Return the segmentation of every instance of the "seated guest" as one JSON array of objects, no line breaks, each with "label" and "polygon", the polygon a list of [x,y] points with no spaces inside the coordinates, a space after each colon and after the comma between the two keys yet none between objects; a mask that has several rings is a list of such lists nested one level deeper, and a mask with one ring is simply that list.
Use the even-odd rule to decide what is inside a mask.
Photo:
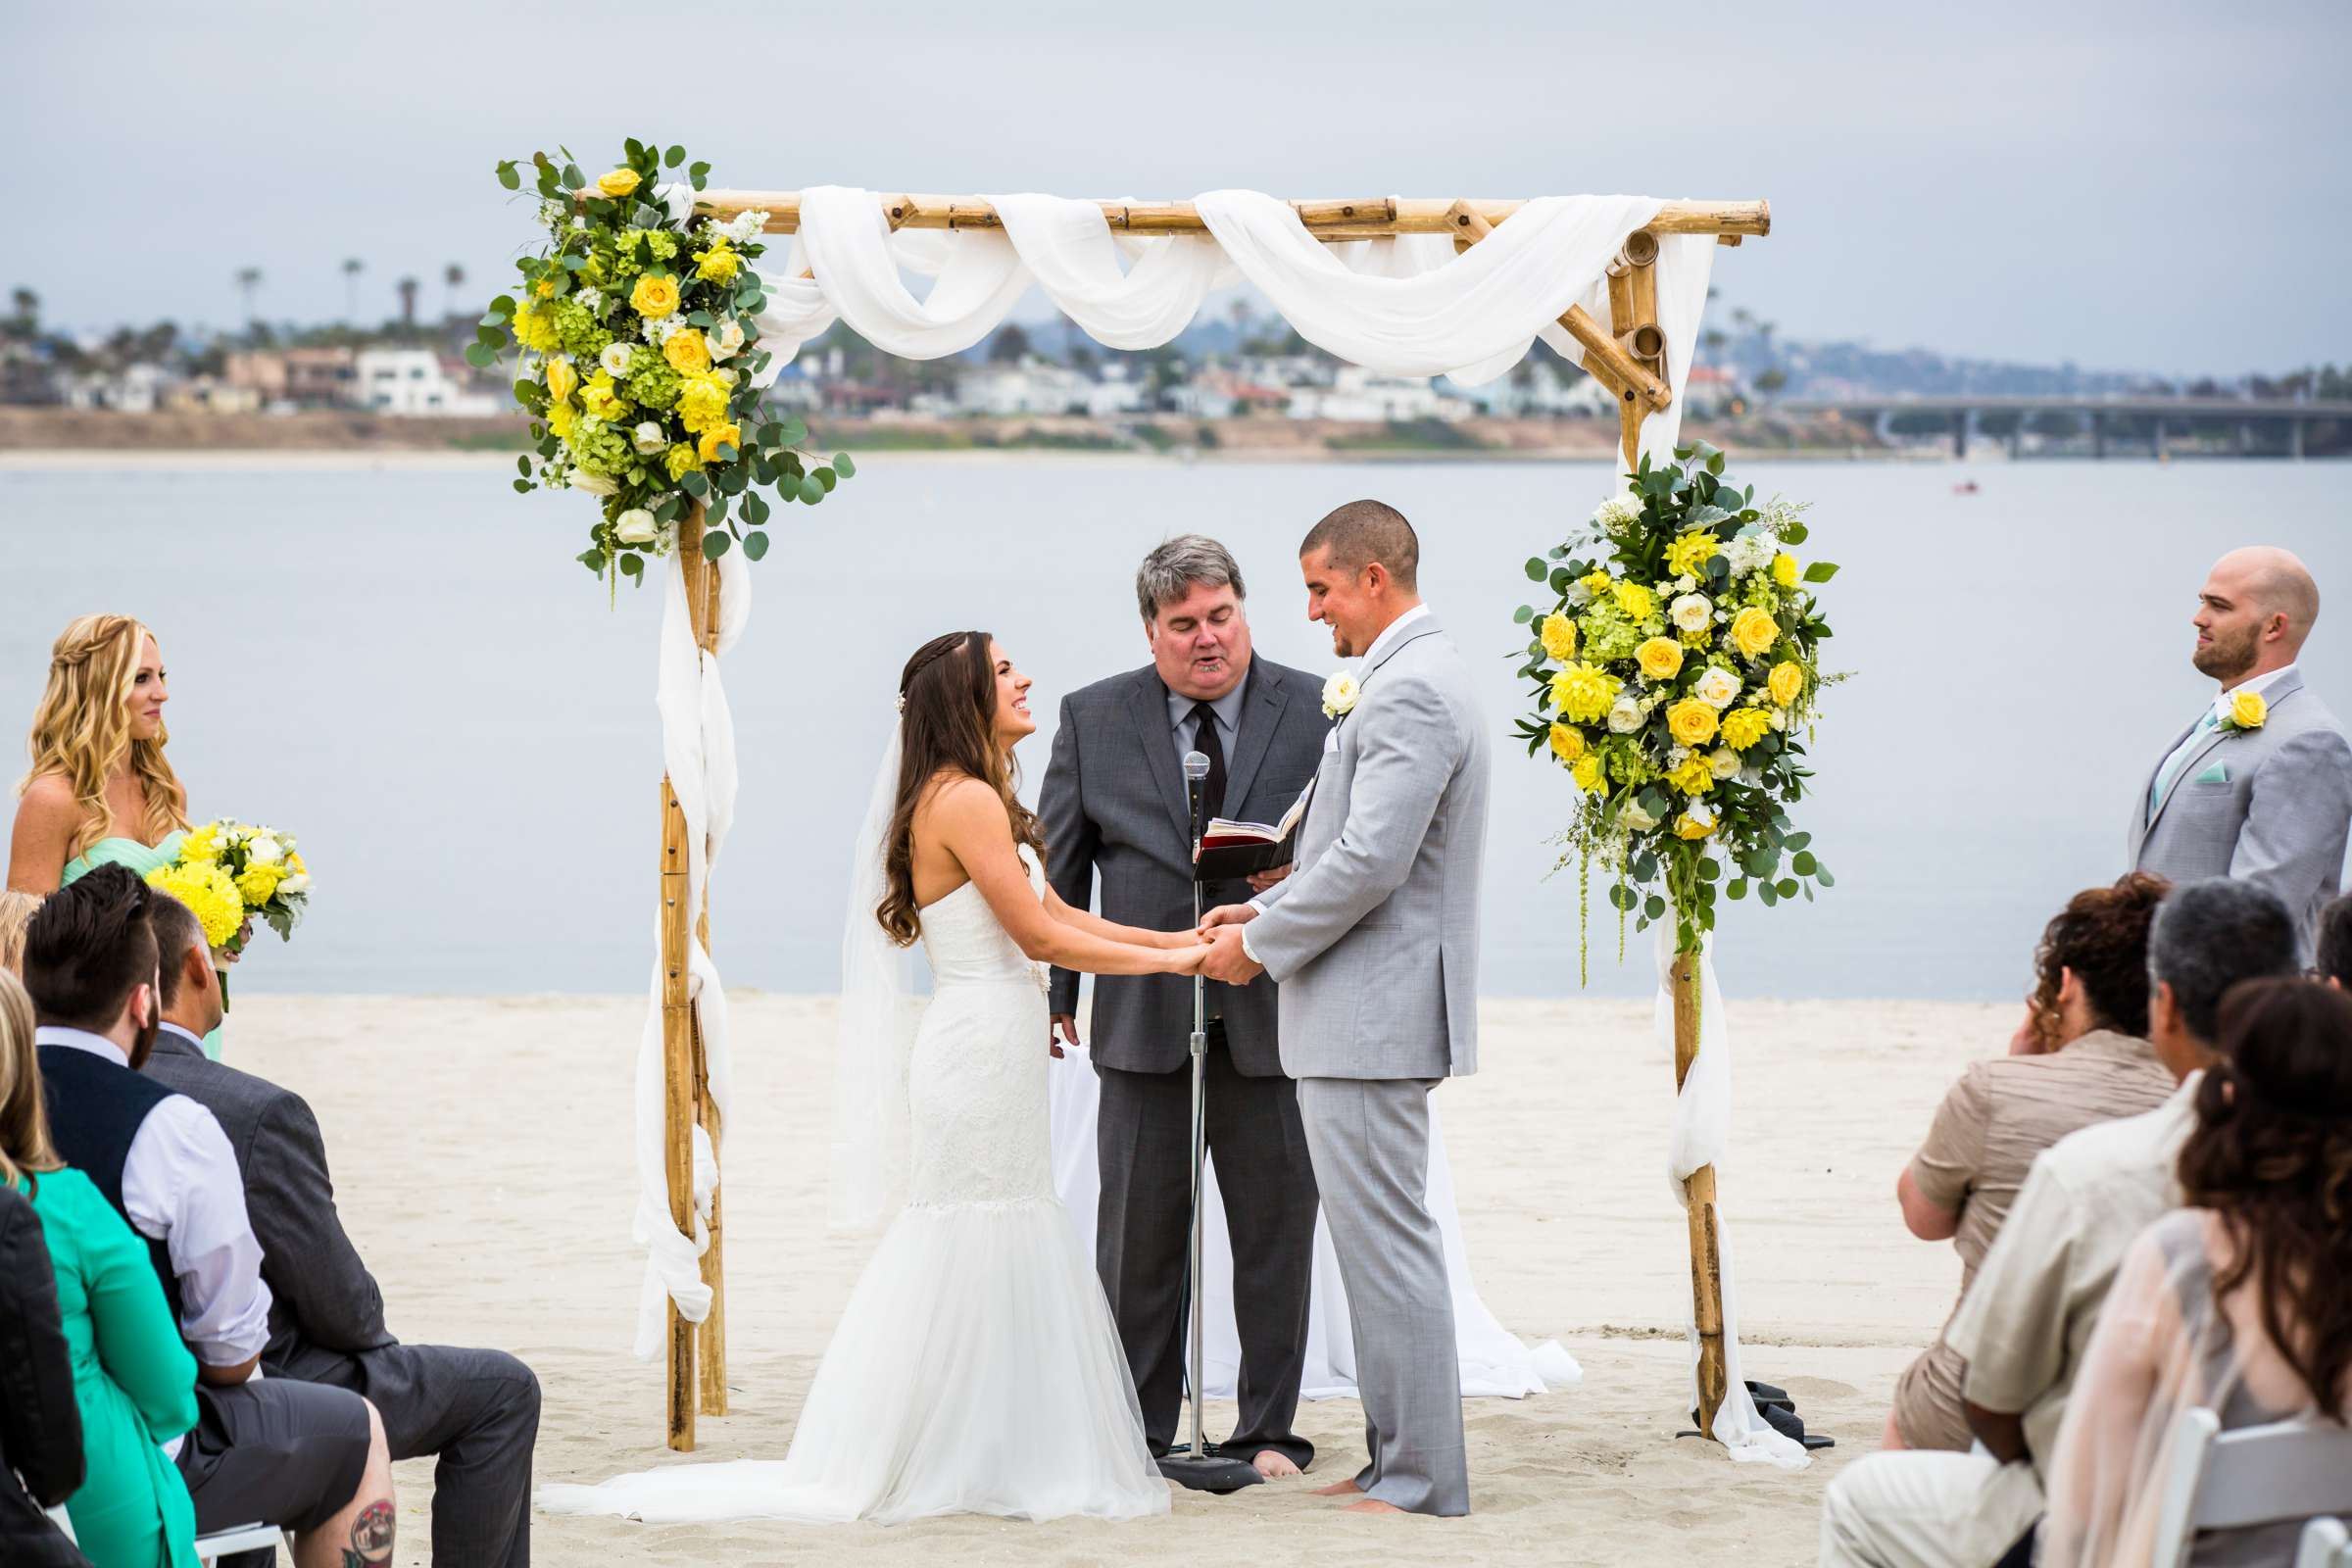
[{"label": "seated guest", "polygon": [[[2144,873],[2131,873],[2113,885],[2080,892],[2047,925],[2035,956],[2038,984],[2007,1057],[1973,1064],[1946,1094],[1925,1143],[1898,1180],[1897,1194],[1906,1225],[1923,1241],[1952,1240],[1963,1263],[1963,1296],[2037,1154],[2067,1134],[2095,1122],[2137,1114],[2161,1104],[2177,1087],[2147,1043],[2146,939],[2149,921],[2170,884]],[[1886,1446],[1966,1450],[1973,1442],[1960,1406],[1963,1364],[1941,1337],[1902,1374],[1888,1420]]]},{"label": "seated guest", "polygon": [[270,1340],[262,1358],[268,1374],[345,1388],[366,1396],[380,1414],[393,1460],[437,1453],[433,1506],[434,1558],[440,1563],[527,1564],[529,1490],[540,1400],[538,1384],[528,1367],[502,1351],[400,1344],[385,1326],[380,1292],[338,1219],[319,1127],[300,1095],[207,1057],[202,1041],[221,1021],[221,993],[201,924],[183,905],[158,896],[149,916],[159,951],[163,1022],[143,1073],[211,1109],[227,1136],[242,1172],[248,1215],[263,1249],[262,1273],[270,1290]]},{"label": "seated guest", "polygon": [[2212,1060],[2222,996],[2238,981],[2297,973],[2297,936],[2284,904],[2252,883],[2215,879],[2178,887],[2159,907],[2148,938],[2149,1044],[2181,1087],[2156,1110],[2077,1130],[2039,1155],[1943,1337],[1964,1362],[1963,1408],[1980,1449],[1964,1453],[1927,1450],[1875,1453],[1846,1467],[1825,1491],[1820,1554],[1822,1564],[1985,1568],[2020,1542],[2043,1510],[2039,1462],[2052,1453],[2067,1396],[2115,1271],[2137,1233],[2180,1201],[2173,1169],[2190,1128],[2201,1070]]},{"label": "seated guest", "polygon": [[147,1242],[151,1264],[195,1365],[196,1426],[164,1448],[185,1482],[199,1534],[258,1522],[294,1531],[297,1562],[378,1565],[390,1562],[394,1523],[389,1462],[379,1420],[364,1398],[340,1389],[253,1376],[268,1336],[270,1301],[233,1154],[210,1110],[139,1075],[160,1022],[150,906],[158,896],[123,866],[102,866],[47,897],[26,929],[24,985],[38,1012],[37,1060],[55,1148]]},{"label": "seated guest", "polygon": [[2323,909],[2316,926],[2313,976],[2339,989],[2352,989],[2352,894],[2331,900]]},{"label": "seated guest", "polygon": [[24,936],[25,925],[41,902],[38,896],[11,889],[0,891],[0,969],[21,978]]},{"label": "seated guest", "polygon": [[[33,1049],[33,1004],[14,977],[0,973],[0,1300],[37,1301],[37,1336],[0,1340],[0,1432],[7,1434],[7,1466],[23,1473],[30,1500],[12,1488],[0,1515],[0,1562],[96,1564],[96,1568],[185,1568],[195,1563],[195,1513],[177,1471],[157,1447],[195,1425],[195,1360],[181,1343],[143,1245],[80,1171],[69,1171],[50,1140]],[[35,1506],[65,1503],[80,1551]],[[0,1306],[0,1325],[15,1315]]]},{"label": "seated guest", "polygon": [[[2220,1010],[2220,1056],[2195,1093],[2194,1120],[2177,1169],[2187,1207],[2163,1216],[2132,1245],[2107,1295],[2057,1438],[2037,1561],[2060,1568],[2149,1562],[2174,1419],[2185,1407],[2210,1408],[2226,1431],[2295,1418],[2342,1424],[2352,1403],[2352,997],[2302,979],[2273,979],[2233,987]],[[2188,1563],[2285,1563],[2295,1558],[2302,1520],[2197,1536]]]}]

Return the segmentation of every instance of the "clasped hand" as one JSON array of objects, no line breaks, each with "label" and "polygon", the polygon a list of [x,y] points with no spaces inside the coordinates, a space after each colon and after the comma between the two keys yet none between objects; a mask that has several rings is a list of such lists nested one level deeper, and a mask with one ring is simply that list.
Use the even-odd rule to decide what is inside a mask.
[{"label": "clasped hand", "polygon": [[1197,934],[1198,940],[1207,945],[1198,971],[1207,978],[1234,985],[1248,984],[1264,970],[1249,956],[1242,943],[1242,927],[1259,912],[1250,904],[1221,906],[1208,911],[1201,919]]}]

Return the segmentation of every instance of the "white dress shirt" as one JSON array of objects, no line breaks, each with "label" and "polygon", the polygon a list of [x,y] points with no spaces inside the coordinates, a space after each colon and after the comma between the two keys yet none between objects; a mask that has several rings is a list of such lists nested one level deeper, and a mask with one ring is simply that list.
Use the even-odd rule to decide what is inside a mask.
[{"label": "white dress shirt", "polygon": [[[128,1150],[122,1179],[122,1203],[132,1227],[147,1239],[163,1241],[178,1284],[182,1309],[180,1333],[199,1361],[214,1366],[232,1366],[257,1356],[268,1342],[271,1296],[259,1271],[262,1250],[249,1223],[241,1174],[228,1140],[212,1112],[194,1100],[174,1093],[158,1103],[139,1127]],[[46,1025],[36,1031],[36,1043],[85,1051],[127,1068],[123,1051],[102,1035]]]}]

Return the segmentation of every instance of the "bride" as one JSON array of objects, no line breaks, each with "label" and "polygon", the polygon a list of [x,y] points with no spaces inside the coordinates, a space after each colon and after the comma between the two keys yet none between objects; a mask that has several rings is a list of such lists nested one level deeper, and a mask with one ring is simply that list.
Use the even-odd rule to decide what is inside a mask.
[{"label": "bride", "polygon": [[[1093,1265],[1054,1190],[1049,1142],[1047,965],[1102,974],[1194,973],[1203,952],[1190,932],[1165,934],[1119,926],[1068,906],[1044,883],[1039,825],[1015,796],[1012,748],[1037,728],[1025,698],[1030,685],[986,632],[943,635],[915,651],[901,675],[901,720],[858,843],[844,949],[842,1069],[836,1124],[836,1219],[877,1218],[903,1178],[905,1201],[853,1293],[811,1386],[786,1459],[677,1466],[540,1493],[551,1511],[615,1513],[655,1522],[747,1517],[895,1522],[958,1511],[1041,1520],[1075,1514],[1118,1520],[1168,1511],[1168,1492],[1150,1455],[1128,1366]],[[905,956],[919,937],[933,972],[934,996],[915,1030]]]}]

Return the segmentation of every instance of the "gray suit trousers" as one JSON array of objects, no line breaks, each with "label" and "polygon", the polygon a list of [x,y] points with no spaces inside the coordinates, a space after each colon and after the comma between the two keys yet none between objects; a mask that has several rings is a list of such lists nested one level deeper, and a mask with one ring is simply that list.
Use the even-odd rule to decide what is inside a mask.
[{"label": "gray suit trousers", "polygon": [[1321,1198],[1350,1306],[1357,1380],[1366,1420],[1367,1466],[1354,1478],[1363,1494],[1407,1511],[1446,1516],[1466,1515],[1469,1497],[1455,1328],[1440,1229],[1426,1207],[1430,1091],[1438,1080],[1303,1078],[1297,1095]]}]

